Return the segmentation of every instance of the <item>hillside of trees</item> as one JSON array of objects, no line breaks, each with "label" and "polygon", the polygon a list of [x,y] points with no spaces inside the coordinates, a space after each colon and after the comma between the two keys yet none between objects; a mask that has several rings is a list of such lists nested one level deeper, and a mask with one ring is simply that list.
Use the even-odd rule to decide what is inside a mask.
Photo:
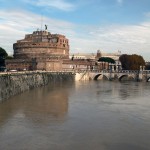
[{"label": "hillside of trees", "polygon": [[121,55],[119,59],[122,65],[122,69],[125,70],[140,70],[140,66],[145,66],[145,61],[142,56],[134,54],[132,55],[122,54],[124,55]]}]

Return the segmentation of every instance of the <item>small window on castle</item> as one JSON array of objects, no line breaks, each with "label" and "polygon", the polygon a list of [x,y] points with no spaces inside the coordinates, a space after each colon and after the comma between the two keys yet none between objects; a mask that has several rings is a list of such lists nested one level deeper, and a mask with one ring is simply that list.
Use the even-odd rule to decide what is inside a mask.
[{"label": "small window on castle", "polygon": [[65,47],[65,44],[63,44],[63,47]]}]

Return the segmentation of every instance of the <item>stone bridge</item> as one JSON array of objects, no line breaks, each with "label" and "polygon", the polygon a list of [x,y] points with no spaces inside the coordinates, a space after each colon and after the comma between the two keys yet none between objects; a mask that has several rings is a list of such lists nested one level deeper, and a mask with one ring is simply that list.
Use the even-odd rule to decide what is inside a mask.
[{"label": "stone bridge", "polygon": [[138,71],[129,70],[113,71],[105,70],[99,71],[95,70],[89,71],[91,70],[87,70],[83,71],[83,70],[79,72],[76,72],[76,80],[98,80],[100,78],[106,78],[108,80],[120,80],[118,81],[125,80],[142,81],[146,81],[147,83],[150,79],[150,70],[146,70]]}]

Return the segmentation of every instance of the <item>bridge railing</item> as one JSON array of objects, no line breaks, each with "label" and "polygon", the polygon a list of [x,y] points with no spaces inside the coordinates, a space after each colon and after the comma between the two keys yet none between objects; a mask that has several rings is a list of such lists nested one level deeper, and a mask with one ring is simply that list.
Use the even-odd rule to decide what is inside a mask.
[{"label": "bridge railing", "polygon": [[4,72],[0,72],[0,75],[11,74],[19,74],[34,73],[41,73],[45,72],[54,73],[66,73],[64,72],[79,73],[91,72],[96,73],[123,73],[130,74],[137,73],[146,74],[150,74],[150,70],[145,70],[141,71],[137,70],[106,70],[90,69],[81,68],[79,69],[66,69],[58,71],[47,71],[43,70],[27,71],[15,71],[11,72],[13,71]]},{"label": "bridge railing", "polygon": [[79,69],[81,70],[76,70],[76,72],[92,72],[99,73],[97,72],[102,73],[121,73],[132,74],[135,73],[133,74],[138,73],[145,73],[150,74],[150,70],[138,71],[140,70],[104,70],[90,69],[92,70],[88,69]]}]

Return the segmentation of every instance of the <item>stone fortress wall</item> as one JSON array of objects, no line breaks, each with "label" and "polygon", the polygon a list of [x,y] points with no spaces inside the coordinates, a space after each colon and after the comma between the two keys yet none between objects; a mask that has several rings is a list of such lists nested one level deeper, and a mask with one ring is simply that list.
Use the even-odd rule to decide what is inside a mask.
[{"label": "stone fortress wall", "polygon": [[54,56],[60,56],[64,58],[68,58],[69,56],[69,46],[68,39],[66,39],[64,35],[56,34],[51,34],[50,32],[44,31],[34,31],[33,34],[29,34],[24,37],[26,38],[22,40],[18,40],[13,46],[14,50],[14,58],[26,58],[24,57],[31,58],[42,58]]},{"label": "stone fortress wall", "polygon": [[6,68],[9,70],[44,70],[49,71],[54,70],[54,71],[58,70],[62,70],[62,60],[67,59],[69,59],[69,41],[64,35],[58,34],[52,34],[46,30],[44,31],[35,31],[31,34],[27,34],[24,39],[20,40],[13,44],[14,54],[14,59],[10,60],[6,60]]}]

